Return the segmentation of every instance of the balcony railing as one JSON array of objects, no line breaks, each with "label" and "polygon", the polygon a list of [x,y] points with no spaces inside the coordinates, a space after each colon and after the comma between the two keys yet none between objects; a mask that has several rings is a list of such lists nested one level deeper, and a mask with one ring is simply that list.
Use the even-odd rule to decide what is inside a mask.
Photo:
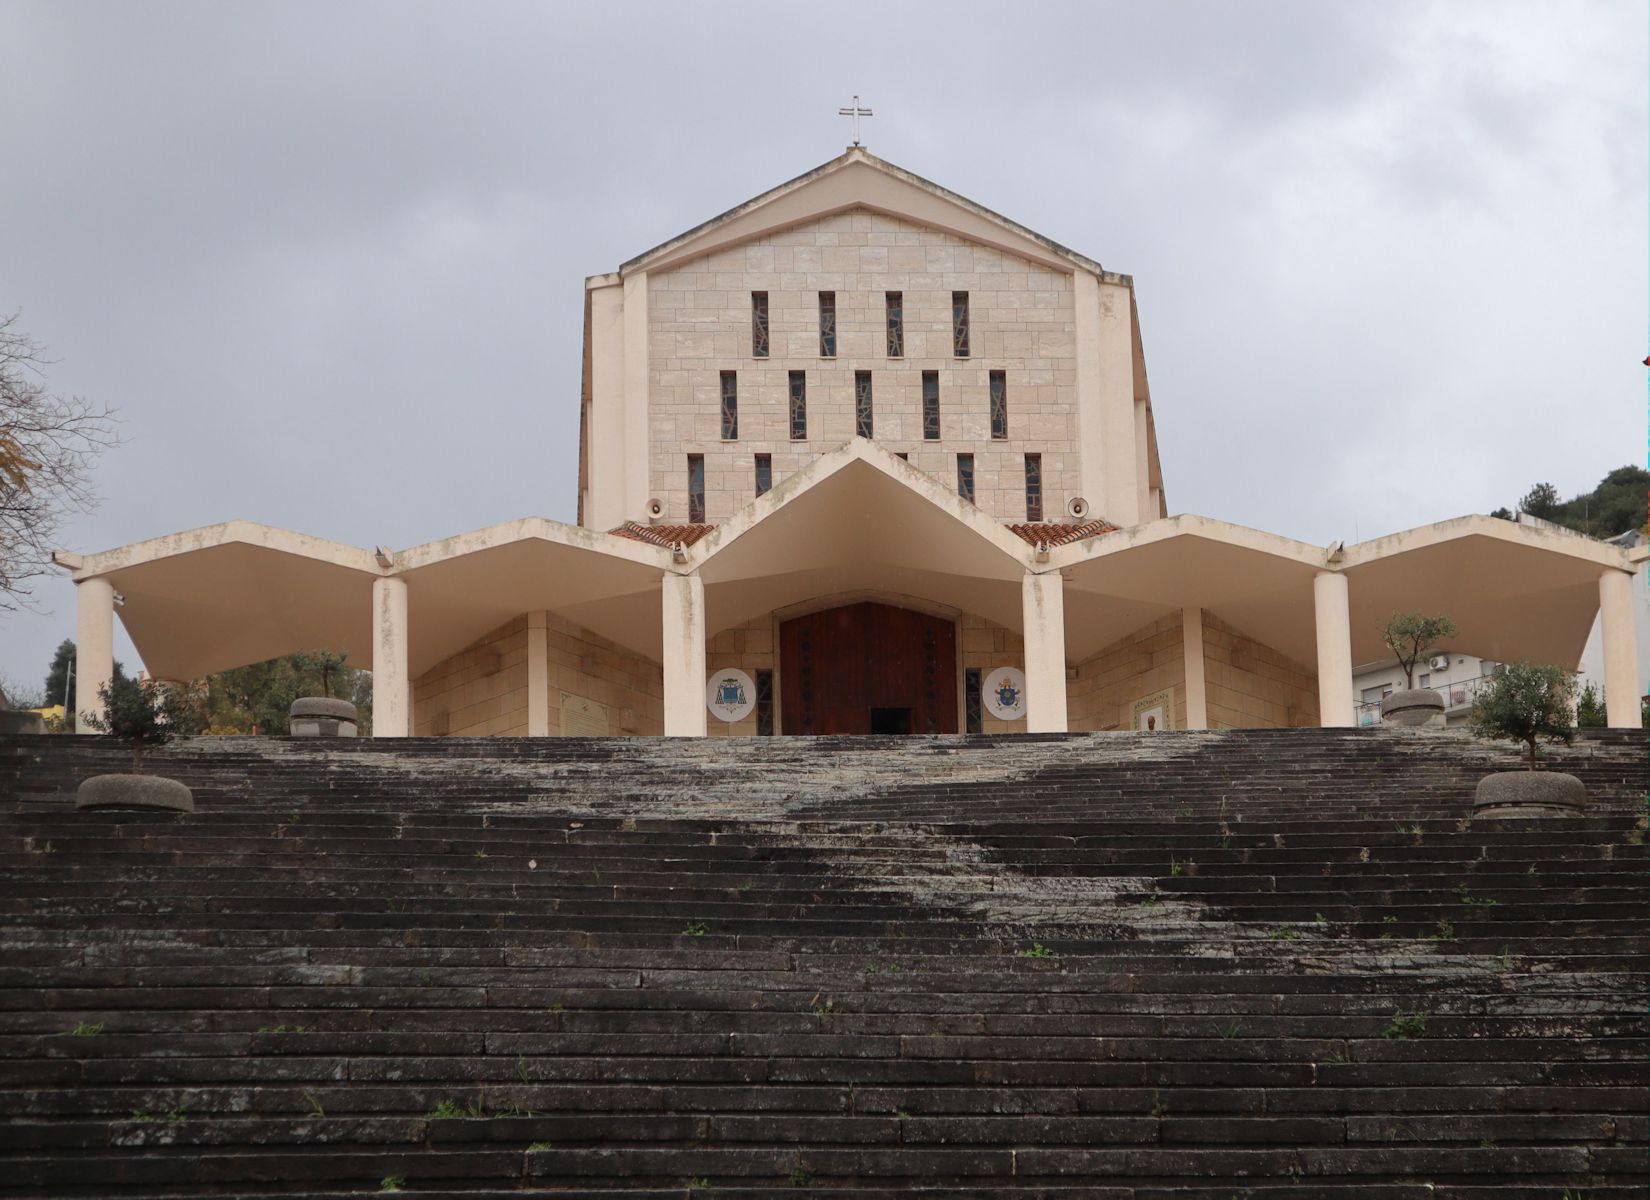
[{"label": "balcony railing", "polygon": [[[1444,697],[1446,717],[1471,707],[1480,689],[1487,681],[1488,677],[1479,677],[1468,680],[1434,686],[1431,690],[1437,691]],[[1360,701],[1356,706],[1356,723],[1358,727],[1368,727],[1381,723],[1380,701]]]}]

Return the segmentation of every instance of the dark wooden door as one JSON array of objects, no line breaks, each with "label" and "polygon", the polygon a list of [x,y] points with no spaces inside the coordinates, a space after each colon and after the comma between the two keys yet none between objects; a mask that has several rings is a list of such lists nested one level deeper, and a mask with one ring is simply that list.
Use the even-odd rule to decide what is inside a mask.
[{"label": "dark wooden door", "polygon": [[949,620],[910,610],[867,602],[822,611],[784,622],[781,627],[781,664],[782,732],[790,735],[861,734],[874,732],[953,733],[957,731],[956,660],[955,627]]}]

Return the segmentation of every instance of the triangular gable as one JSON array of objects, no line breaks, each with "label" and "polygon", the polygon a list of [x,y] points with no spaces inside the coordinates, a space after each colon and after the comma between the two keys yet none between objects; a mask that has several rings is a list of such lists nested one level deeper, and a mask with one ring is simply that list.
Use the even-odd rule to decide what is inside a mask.
[{"label": "triangular gable", "polygon": [[1080,269],[1104,276],[1100,264],[951,191],[878,158],[857,147],[819,167],[762,194],[624,263],[619,273],[666,270],[690,260],[778,231],[840,212],[861,209],[928,226],[1064,272]]}]

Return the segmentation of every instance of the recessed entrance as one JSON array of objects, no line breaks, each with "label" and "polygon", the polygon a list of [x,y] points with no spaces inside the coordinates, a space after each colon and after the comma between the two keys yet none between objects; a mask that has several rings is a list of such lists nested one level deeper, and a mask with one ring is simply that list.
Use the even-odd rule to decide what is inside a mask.
[{"label": "recessed entrance", "polygon": [[868,601],[809,614],[781,624],[782,733],[803,735],[957,733],[956,635],[950,619]]}]

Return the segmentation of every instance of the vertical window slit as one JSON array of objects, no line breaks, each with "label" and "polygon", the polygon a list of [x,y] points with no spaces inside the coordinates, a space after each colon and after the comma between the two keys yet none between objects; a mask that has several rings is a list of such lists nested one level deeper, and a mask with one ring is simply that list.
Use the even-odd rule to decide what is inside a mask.
[{"label": "vertical window slit", "polygon": [[923,371],[921,376],[922,398],[922,435],[925,440],[938,440],[940,436],[939,384],[937,371]]},{"label": "vertical window slit", "polygon": [[1001,370],[992,370],[989,375],[990,415],[991,438],[1001,440],[1008,438],[1007,427],[1008,422],[1006,388],[1006,373]]},{"label": "vertical window slit", "polygon": [[965,731],[970,734],[983,733],[983,707],[982,670],[978,668],[967,668],[965,672],[965,710],[966,720]]},{"label": "vertical window slit", "polygon": [[789,427],[791,440],[805,440],[807,436],[807,408],[805,371],[790,371],[789,376]]},{"label": "vertical window slit", "polygon": [[970,347],[969,292],[955,290],[952,295],[953,335],[954,356],[962,359],[970,356]]},{"label": "vertical window slit", "polygon": [[720,375],[721,419],[721,436],[723,440],[736,440],[738,436],[738,405],[737,374],[733,371],[723,371]]},{"label": "vertical window slit", "polygon": [[856,435],[868,439],[874,436],[874,422],[872,376],[871,371],[855,371],[855,397]]},{"label": "vertical window slit", "polygon": [[968,501],[973,502],[975,498],[974,469],[974,454],[958,454],[957,459],[957,483],[959,496]]},{"label": "vertical window slit", "polygon": [[688,459],[688,519],[690,523],[702,523],[706,520],[704,458],[702,454],[689,454]]},{"label": "vertical window slit", "polygon": [[755,496],[760,497],[770,490],[772,486],[771,454],[756,454],[755,459]]},{"label": "vertical window slit", "polygon": [[885,292],[887,352],[888,357],[895,358],[903,357],[904,352],[903,331],[903,293],[898,291]]},{"label": "vertical window slit", "polygon": [[1029,523],[1043,520],[1043,494],[1041,474],[1041,454],[1026,454],[1025,459],[1025,482],[1026,518]]},{"label": "vertical window slit", "polygon": [[836,356],[837,349],[836,301],[835,292],[818,292],[820,353],[821,357],[832,358]]},{"label": "vertical window slit", "polygon": [[752,333],[753,357],[765,358],[770,356],[768,294],[764,291],[753,291],[751,295],[752,307]]}]

